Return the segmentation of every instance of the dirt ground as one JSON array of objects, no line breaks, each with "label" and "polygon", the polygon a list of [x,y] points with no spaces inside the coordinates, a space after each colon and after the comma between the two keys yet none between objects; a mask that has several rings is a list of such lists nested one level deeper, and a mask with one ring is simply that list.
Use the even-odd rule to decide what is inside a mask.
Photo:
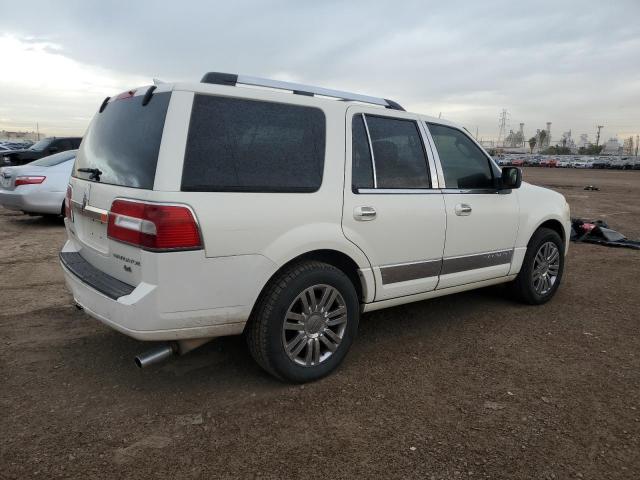
[{"label": "dirt ground", "polygon": [[[500,286],[366,314],[362,318],[359,336],[343,366],[330,377],[313,384],[294,386],[279,383],[256,367],[240,337],[219,339],[186,356],[152,369],[138,370],[132,357],[149,346],[114,332],[72,307],[56,258],[65,236],[61,223],[0,210],[0,478],[235,478],[431,478],[640,479],[640,251],[572,243],[563,284],[554,300],[541,307],[522,306],[506,298]],[[527,169],[524,180],[556,189],[567,195],[574,216],[602,218],[629,237],[640,238],[640,172]],[[585,184],[598,185],[600,192],[583,191]]]}]

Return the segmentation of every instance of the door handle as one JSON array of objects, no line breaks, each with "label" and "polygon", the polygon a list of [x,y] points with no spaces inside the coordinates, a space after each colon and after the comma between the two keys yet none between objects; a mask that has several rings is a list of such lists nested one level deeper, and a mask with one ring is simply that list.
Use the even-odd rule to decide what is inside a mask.
[{"label": "door handle", "polygon": [[377,214],[375,208],[368,206],[360,206],[354,208],[354,218],[359,221],[367,221],[374,220]]},{"label": "door handle", "polygon": [[470,205],[466,204],[459,204],[455,206],[454,210],[456,215],[461,216],[469,216],[472,212],[472,208]]}]

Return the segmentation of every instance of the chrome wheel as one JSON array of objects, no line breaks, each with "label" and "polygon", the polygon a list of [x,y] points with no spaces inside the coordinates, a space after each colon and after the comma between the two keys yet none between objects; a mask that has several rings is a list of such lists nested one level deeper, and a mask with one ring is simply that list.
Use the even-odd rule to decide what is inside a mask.
[{"label": "chrome wheel", "polygon": [[344,336],[347,324],[347,310],[345,300],[338,290],[330,285],[320,284],[307,288],[295,298],[288,309],[283,323],[282,334],[282,340],[286,353],[291,360],[300,365],[307,366],[315,366],[325,361],[336,351]]},{"label": "chrome wheel", "polygon": [[557,246],[554,242],[545,242],[539,249],[535,256],[533,268],[533,286],[536,293],[543,296],[549,293],[552,289],[557,280],[560,268],[560,252]]}]

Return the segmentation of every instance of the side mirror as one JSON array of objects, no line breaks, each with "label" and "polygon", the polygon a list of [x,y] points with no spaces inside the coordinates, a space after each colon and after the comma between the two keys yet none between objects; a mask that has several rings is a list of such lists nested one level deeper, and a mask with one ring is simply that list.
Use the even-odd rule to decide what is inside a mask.
[{"label": "side mirror", "polygon": [[520,188],[522,181],[522,172],[518,167],[503,167],[501,177],[501,189],[515,189]]},{"label": "side mirror", "polygon": [[58,152],[60,150],[56,147],[50,147],[49,149],[49,153],[53,154]]}]

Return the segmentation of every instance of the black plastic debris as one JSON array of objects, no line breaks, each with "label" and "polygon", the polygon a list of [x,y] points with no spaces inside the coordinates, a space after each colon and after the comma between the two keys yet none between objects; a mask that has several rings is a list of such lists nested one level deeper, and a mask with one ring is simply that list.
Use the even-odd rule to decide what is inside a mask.
[{"label": "black plastic debris", "polygon": [[607,223],[601,220],[590,221],[581,219],[572,219],[571,240],[577,242],[581,242],[592,243],[615,247],[625,247],[640,250],[640,241],[632,240],[627,239],[624,235],[610,228]]},{"label": "black plastic debris", "polygon": [[597,191],[599,191],[599,187],[592,185],[588,185],[584,187],[584,190]]}]

